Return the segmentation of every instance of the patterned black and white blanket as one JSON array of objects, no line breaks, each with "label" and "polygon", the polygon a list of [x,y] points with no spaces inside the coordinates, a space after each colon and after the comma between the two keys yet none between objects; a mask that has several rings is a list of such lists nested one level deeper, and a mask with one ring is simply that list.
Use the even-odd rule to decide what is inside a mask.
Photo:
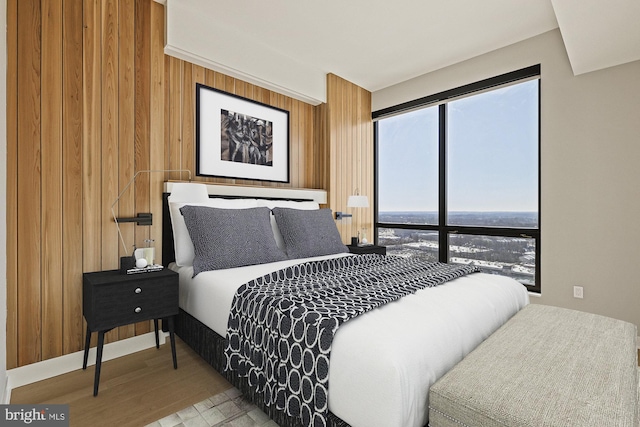
[{"label": "patterned black and white blanket", "polygon": [[332,340],[339,325],[361,314],[424,288],[436,286],[445,282],[479,270],[473,266],[462,266],[439,263],[427,263],[405,258],[380,256],[372,254],[309,262],[287,268],[254,280],[240,287],[234,298],[229,319],[227,335],[228,344],[225,352],[227,363],[226,369],[237,371],[238,375],[246,378],[255,391],[264,393],[265,404],[285,411],[288,415],[301,418],[304,426],[325,426],[328,412],[328,377]]}]

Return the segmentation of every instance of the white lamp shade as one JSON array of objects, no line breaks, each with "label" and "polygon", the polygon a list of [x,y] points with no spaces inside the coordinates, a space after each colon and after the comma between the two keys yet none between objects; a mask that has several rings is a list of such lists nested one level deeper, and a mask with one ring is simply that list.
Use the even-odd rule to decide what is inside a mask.
[{"label": "white lamp shade", "polygon": [[208,199],[208,194],[206,185],[201,183],[173,183],[171,193],[169,197],[169,202],[192,202],[196,203],[201,202],[206,202]]},{"label": "white lamp shade", "polygon": [[347,207],[360,208],[368,208],[369,206],[368,198],[367,196],[357,195],[352,195],[348,197]]}]

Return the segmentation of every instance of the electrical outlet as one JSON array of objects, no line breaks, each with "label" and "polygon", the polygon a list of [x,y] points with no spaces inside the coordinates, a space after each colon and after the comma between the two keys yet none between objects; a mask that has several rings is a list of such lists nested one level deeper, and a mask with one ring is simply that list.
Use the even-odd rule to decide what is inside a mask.
[{"label": "electrical outlet", "polygon": [[582,299],[583,297],[583,287],[581,286],[574,286],[573,290],[573,294],[574,298],[577,298]]}]

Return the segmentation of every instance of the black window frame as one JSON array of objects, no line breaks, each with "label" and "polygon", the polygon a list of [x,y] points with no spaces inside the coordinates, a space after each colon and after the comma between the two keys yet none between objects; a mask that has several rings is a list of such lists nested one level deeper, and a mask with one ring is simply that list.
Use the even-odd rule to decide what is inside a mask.
[{"label": "black window frame", "polygon": [[[530,292],[541,293],[540,245],[541,237],[541,103],[541,65],[537,64],[532,66],[476,82],[373,112],[374,129],[374,240],[378,243],[379,228],[437,231],[439,236],[439,262],[448,262],[449,252],[449,237],[453,234],[462,234],[501,237],[530,238],[535,241],[535,280],[534,285],[525,285]],[[511,84],[516,84],[534,78],[538,80],[538,222],[537,228],[498,227],[448,225],[447,214],[447,112],[446,103],[454,99]],[[378,120],[393,115],[409,112],[416,109],[429,107],[438,105],[439,117],[439,156],[438,225],[395,223],[379,223],[378,198],[379,179],[378,168],[379,164],[378,129]]]}]

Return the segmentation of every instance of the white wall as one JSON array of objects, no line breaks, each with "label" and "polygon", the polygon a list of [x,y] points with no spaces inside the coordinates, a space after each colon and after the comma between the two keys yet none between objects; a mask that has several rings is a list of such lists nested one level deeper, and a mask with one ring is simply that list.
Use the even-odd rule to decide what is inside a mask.
[{"label": "white wall", "polygon": [[[534,302],[576,309],[617,318],[634,323],[640,328],[640,270],[635,267],[640,262],[640,61],[577,76],[573,75],[559,30],[555,30],[510,46],[376,92],[372,96],[373,111],[535,64],[541,63],[541,298],[531,298]],[[584,299],[573,299],[573,285],[584,286]]]},{"label": "white wall", "polygon": [[[314,105],[326,102],[326,73],[310,65],[282,53],[247,34],[240,32],[235,28],[225,25],[219,20],[212,21],[211,17],[218,13],[216,2],[202,2],[198,8],[181,0],[167,0],[165,10],[166,15],[165,42],[164,53],[243,80]],[[250,54],[238,50],[239,46],[254,46]],[[221,40],[231,40],[222,43]]]},{"label": "white wall", "polygon": [[[0,200],[6,201],[6,150],[7,146],[6,141],[6,77],[7,57],[6,34],[6,11],[7,9],[6,0],[0,0],[0,107],[0,150]],[[6,307],[6,256],[0,256],[0,404],[4,403],[4,396],[6,380],[6,316],[7,312]],[[0,203],[0,249],[0,253],[6,254],[6,203]]]}]

